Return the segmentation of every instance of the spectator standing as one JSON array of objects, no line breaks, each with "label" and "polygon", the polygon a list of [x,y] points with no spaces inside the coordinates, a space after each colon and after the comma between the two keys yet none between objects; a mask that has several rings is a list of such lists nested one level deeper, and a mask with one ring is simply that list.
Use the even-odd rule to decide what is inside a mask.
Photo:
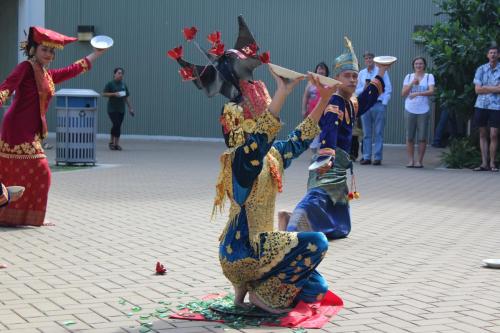
[{"label": "spectator standing", "polygon": [[[427,65],[426,59],[422,57],[415,57],[412,62],[414,73],[407,74],[404,80],[402,92],[402,96],[406,97],[405,102],[406,141],[407,145],[408,163],[407,168],[422,168],[427,142],[430,113],[430,98],[434,93],[435,80],[433,75],[425,72]],[[415,135],[417,136],[418,144],[418,159],[415,163],[414,156]]]},{"label": "spectator standing", "polygon": [[[361,116],[363,135],[362,151],[363,157],[359,164],[366,165],[372,164],[372,154],[373,156],[373,165],[381,165],[383,158],[383,136],[384,132],[387,106],[391,97],[392,88],[388,72],[385,72],[383,78],[385,89],[383,93],[378,98],[377,103],[370,108],[366,113]],[[366,68],[360,71],[355,93],[358,97],[371,81],[379,72],[379,67],[374,64],[374,53],[366,51],[363,56]]]},{"label": "spectator standing", "polygon": [[111,133],[109,145],[109,149],[114,150],[123,150],[119,143],[121,132],[121,128],[125,114],[125,104],[127,104],[129,112],[131,116],[135,115],[133,108],[128,98],[130,95],[128,87],[123,81],[124,69],[120,67],[114,69],[114,75],[113,80],[107,83],[105,87],[102,95],[109,98],[108,100],[107,109],[108,115],[112,123]]},{"label": "spectator standing", "polygon": [[[482,164],[478,167],[472,170],[477,171],[485,171],[490,170],[494,172],[498,172],[495,162],[497,147],[498,128],[500,127],[500,69],[498,65],[498,46],[493,46],[488,49],[487,56],[489,62],[479,67],[476,71],[473,83],[475,84],[475,91],[478,95],[475,105],[475,111],[473,119],[474,126],[479,127],[480,133],[480,145]],[[488,127],[490,128],[489,135],[490,142],[488,146]],[[488,162],[488,149],[489,151],[489,165]]]}]

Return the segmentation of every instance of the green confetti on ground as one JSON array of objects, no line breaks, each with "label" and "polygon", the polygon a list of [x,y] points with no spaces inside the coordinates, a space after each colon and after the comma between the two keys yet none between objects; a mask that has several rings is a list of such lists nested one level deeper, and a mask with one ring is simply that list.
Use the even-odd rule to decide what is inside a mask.
[{"label": "green confetti on ground", "polygon": [[126,304],[126,300],[122,298],[119,299],[119,304],[123,305]]},{"label": "green confetti on ground", "polygon": [[146,320],[150,319],[151,316],[149,315],[141,315],[140,318],[140,320]]},{"label": "green confetti on ground", "polygon": [[[234,306],[234,295],[230,294],[223,297],[208,300],[204,301],[200,300],[178,305],[177,310],[187,309],[192,313],[198,313],[204,316],[207,320],[214,321],[223,320],[225,325],[233,329],[241,329],[250,326],[259,326],[263,323],[273,323],[280,322],[280,316],[273,315],[263,312],[262,315],[257,317],[248,315],[249,311],[248,309],[242,309]],[[213,311],[211,308],[225,309],[225,311]],[[252,311],[261,311],[255,309]]]},{"label": "green confetti on ground", "polygon": [[154,310],[159,313],[164,313],[168,311],[168,309],[164,308],[158,308]]},{"label": "green confetti on ground", "polygon": [[168,316],[169,315],[165,313],[161,313],[156,316],[159,318],[164,318]]},{"label": "green confetti on ground", "polygon": [[151,328],[146,326],[141,326],[139,330],[140,333],[144,333],[151,332]]},{"label": "green confetti on ground", "polygon": [[63,322],[64,326],[70,326],[76,324],[76,322],[72,320],[68,320],[68,321]]},{"label": "green confetti on ground", "polygon": [[143,309],[139,306],[134,306],[131,310],[134,312],[139,312]]}]

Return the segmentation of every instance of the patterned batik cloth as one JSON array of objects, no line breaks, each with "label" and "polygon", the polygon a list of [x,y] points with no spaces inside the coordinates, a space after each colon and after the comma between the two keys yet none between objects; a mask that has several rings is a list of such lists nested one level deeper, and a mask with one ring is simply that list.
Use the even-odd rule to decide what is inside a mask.
[{"label": "patterned batik cloth", "polygon": [[6,207],[0,210],[0,226],[40,226],[44,223],[49,190],[51,179],[51,174],[47,158],[40,158],[19,160],[6,158],[0,156],[0,168],[1,172],[0,177],[1,182],[6,186],[12,186],[17,185],[26,187],[23,196],[18,200],[10,204]]},{"label": "patterned batik cloth", "polygon": [[292,214],[286,231],[316,231],[323,232],[329,239],[335,239],[347,237],[351,229],[350,209],[348,200],[347,171],[352,168],[352,162],[346,152],[339,148],[336,151],[336,157],[334,165],[329,171],[322,175],[318,175],[317,171],[310,171],[308,185],[308,190],[306,194],[298,204]]},{"label": "patterned batik cloth", "polygon": [[297,233],[274,231],[274,218],[276,193],[281,189],[283,170],[291,164],[291,160],[306,150],[312,140],[319,132],[317,124],[307,117],[289,136],[287,140],[274,142],[275,137],[281,126],[278,120],[266,112],[256,120],[256,131],[246,139],[244,144],[223,154],[221,158],[222,166],[218,184],[218,196],[216,203],[221,203],[226,194],[231,202],[229,220],[220,238],[219,257],[224,274],[235,287],[246,288],[255,292],[261,301],[273,308],[287,308],[300,301],[311,302],[321,301],[327,291],[327,283],[316,269],[326,253],[328,245],[326,237],[320,232]]}]

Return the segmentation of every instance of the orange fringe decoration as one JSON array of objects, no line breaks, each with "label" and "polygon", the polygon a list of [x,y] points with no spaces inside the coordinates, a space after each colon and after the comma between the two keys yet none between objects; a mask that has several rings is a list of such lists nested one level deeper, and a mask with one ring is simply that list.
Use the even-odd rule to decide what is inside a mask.
[{"label": "orange fringe decoration", "polygon": [[268,156],[268,162],[272,178],[276,181],[278,189],[278,191],[280,194],[283,190],[282,177],[280,173],[276,164],[271,160],[270,156]]}]

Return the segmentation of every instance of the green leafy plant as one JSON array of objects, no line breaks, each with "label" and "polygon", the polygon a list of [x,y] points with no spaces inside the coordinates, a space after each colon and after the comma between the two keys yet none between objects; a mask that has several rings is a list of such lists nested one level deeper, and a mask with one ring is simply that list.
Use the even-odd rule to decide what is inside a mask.
[{"label": "green leafy plant", "polygon": [[473,144],[472,139],[467,137],[465,138],[460,138],[452,140],[449,147],[449,151],[442,154],[442,159],[445,164],[448,168],[456,168],[460,169],[465,168],[471,168],[476,167],[481,164],[481,157],[480,152],[478,147]]},{"label": "green leafy plant", "polygon": [[487,48],[493,44],[500,45],[500,0],[434,0],[440,10],[436,15],[444,20],[433,25],[431,29],[416,32],[414,36],[417,41],[421,42],[433,61],[432,72],[436,79],[436,89],[435,98],[437,105],[450,111],[456,113],[457,118],[467,120],[471,117],[476,97],[473,82],[474,75],[478,66],[487,62],[486,56]]},{"label": "green leafy plant", "polygon": [[[452,140],[449,147],[449,151],[442,154],[442,162],[449,168],[475,168],[481,164],[481,155],[480,153],[478,131],[474,131],[470,137],[460,138]],[[500,147],[498,147],[495,161],[497,165],[500,163]]]}]

